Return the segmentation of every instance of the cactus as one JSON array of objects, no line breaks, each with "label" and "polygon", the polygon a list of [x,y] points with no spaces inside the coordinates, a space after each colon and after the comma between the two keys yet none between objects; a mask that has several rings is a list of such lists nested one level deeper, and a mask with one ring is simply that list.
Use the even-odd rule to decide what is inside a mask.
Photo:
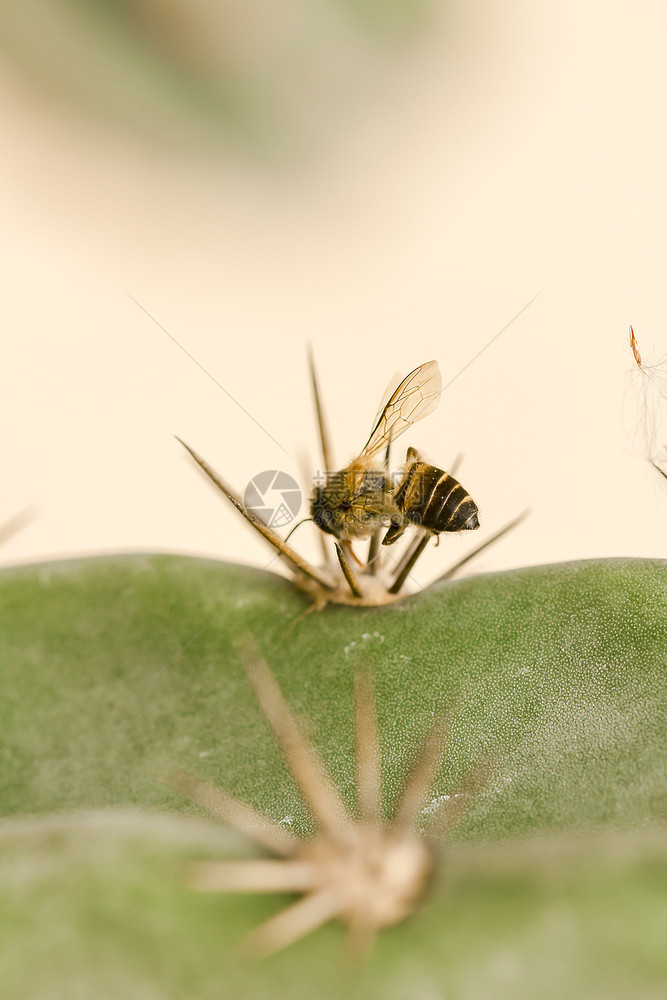
[{"label": "cactus", "polygon": [[[131,556],[19,568],[2,574],[2,823],[0,979],[8,996],[277,997],[283,995],[384,997],[657,996],[667,973],[664,938],[667,843],[664,738],[667,713],[667,577],[661,560],[609,560],[545,566],[451,581],[384,608],[330,607],[302,618],[309,599],[272,574],[211,561],[162,556]],[[348,811],[356,810],[354,675],[362,667],[375,679],[384,815],[391,815],[435,722],[447,722],[449,734],[442,763],[435,771],[420,823],[426,827],[430,811],[466,800],[460,822],[434,846],[435,874],[429,891],[408,920],[381,931],[365,961],[352,966],[339,955],[346,930],[333,922],[268,958],[255,959],[243,948],[247,933],[290,903],[290,896],[193,892],[185,875],[191,862],[257,857],[251,842],[212,820],[165,777],[177,766],[269,817],[273,824],[306,840],[314,834],[313,820],[292,779],[244,675],[239,644],[251,632],[293,712],[300,717]],[[482,761],[485,779],[471,791],[464,779]]]}]

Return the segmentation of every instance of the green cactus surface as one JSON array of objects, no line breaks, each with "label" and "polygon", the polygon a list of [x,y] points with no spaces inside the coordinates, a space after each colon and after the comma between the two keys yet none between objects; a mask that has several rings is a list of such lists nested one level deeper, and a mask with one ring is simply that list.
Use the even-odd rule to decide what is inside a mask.
[{"label": "green cactus surface", "polygon": [[[11,998],[92,998],[362,998],[658,998],[667,984],[667,754],[667,565],[659,560],[615,559],[535,567],[447,582],[384,609],[333,607],[305,615],[309,601],[283,578],[246,567],[183,557],[133,555],[7,569],[0,577],[0,987]],[[370,668],[375,684],[381,743],[383,804],[388,815],[434,721],[448,720],[451,733],[444,762],[431,788],[427,810],[454,794],[471,767],[483,765],[486,777],[448,841],[439,844],[435,879],[421,907],[407,921],[382,932],[365,963],[350,968],[339,958],[343,929],[332,923],[270,958],[250,959],[240,946],[245,933],[288,902],[287,896],[198,893],[187,887],[183,869],[192,859],[256,857],[259,849],[210,818],[173,788],[166,775],[177,767],[217,785],[303,837],[314,825],[245,677],[237,642],[250,632],[352,811],[355,799],[353,676],[359,665]]]}]

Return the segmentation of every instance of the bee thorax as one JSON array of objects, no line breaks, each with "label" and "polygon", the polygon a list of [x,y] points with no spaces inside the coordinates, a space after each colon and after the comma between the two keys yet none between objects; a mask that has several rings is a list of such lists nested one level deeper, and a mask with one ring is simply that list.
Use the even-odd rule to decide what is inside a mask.
[{"label": "bee thorax", "polygon": [[367,539],[381,523],[388,506],[392,507],[387,478],[381,471],[353,466],[328,475],[325,485],[316,487],[311,502],[311,514],[316,525],[322,530],[341,540]]}]

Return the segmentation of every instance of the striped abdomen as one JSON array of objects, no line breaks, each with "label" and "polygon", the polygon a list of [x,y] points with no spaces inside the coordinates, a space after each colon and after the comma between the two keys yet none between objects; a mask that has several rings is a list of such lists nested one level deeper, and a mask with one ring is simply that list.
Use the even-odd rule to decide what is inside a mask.
[{"label": "striped abdomen", "polygon": [[444,531],[455,532],[479,528],[478,510],[477,505],[458,480],[445,471],[423,462],[416,451],[410,447],[407,456],[408,463],[404,476],[393,495],[392,499],[405,520],[405,524],[392,524],[383,540],[383,544],[390,544],[398,538],[409,524],[417,525],[433,534],[438,534]]}]

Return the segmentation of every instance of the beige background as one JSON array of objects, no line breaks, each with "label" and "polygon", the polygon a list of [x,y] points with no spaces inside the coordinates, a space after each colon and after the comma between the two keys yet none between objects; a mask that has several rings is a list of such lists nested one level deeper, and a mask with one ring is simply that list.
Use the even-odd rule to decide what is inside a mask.
[{"label": "beige background", "polygon": [[[465,453],[459,476],[480,505],[483,528],[476,536],[447,538],[424,559],[416,576],[425,581],[527,506],[533,513],[520,529],[478,560],[475,571],[598,556],[667,556],[667,483],[647,464],[641,422],[645,404],[628,346],[628,324],[633,323],[645,359],[667,355],[666,9],[661,3],[477,3],[443,6],[430,29],[369,75],[352,100],[321,117],[311,106],[311,141],[289,166],[271,169],[243,158],[169,153],[57,104],[10,63],[0,64],[3,344],[0,390],[4,412],[2,520],[29,506],[35,519],[1,548],[2,564],[94,553],[138,550],[195,553],[265,565],[269,553],[196,473],[171,435],[179,433],[241,490],[252,474],[275,466],[299,476],[298,456],[305,450],[316,464],[316,445],[305,361],[305,342],[314,344],[341,465],[361,448],[388,378],[435,357],[449,386],[437,411],[400,442],[416,444],[438,465]],[[315,555],[312,526],[304,525],[293,539],[302,553]],[[469,366],[468,362],[505,326],[504,332]],[[225,390],[220,389],[184,352],[190,353]],[[236,399],[282,448],[234,403]]]}]

